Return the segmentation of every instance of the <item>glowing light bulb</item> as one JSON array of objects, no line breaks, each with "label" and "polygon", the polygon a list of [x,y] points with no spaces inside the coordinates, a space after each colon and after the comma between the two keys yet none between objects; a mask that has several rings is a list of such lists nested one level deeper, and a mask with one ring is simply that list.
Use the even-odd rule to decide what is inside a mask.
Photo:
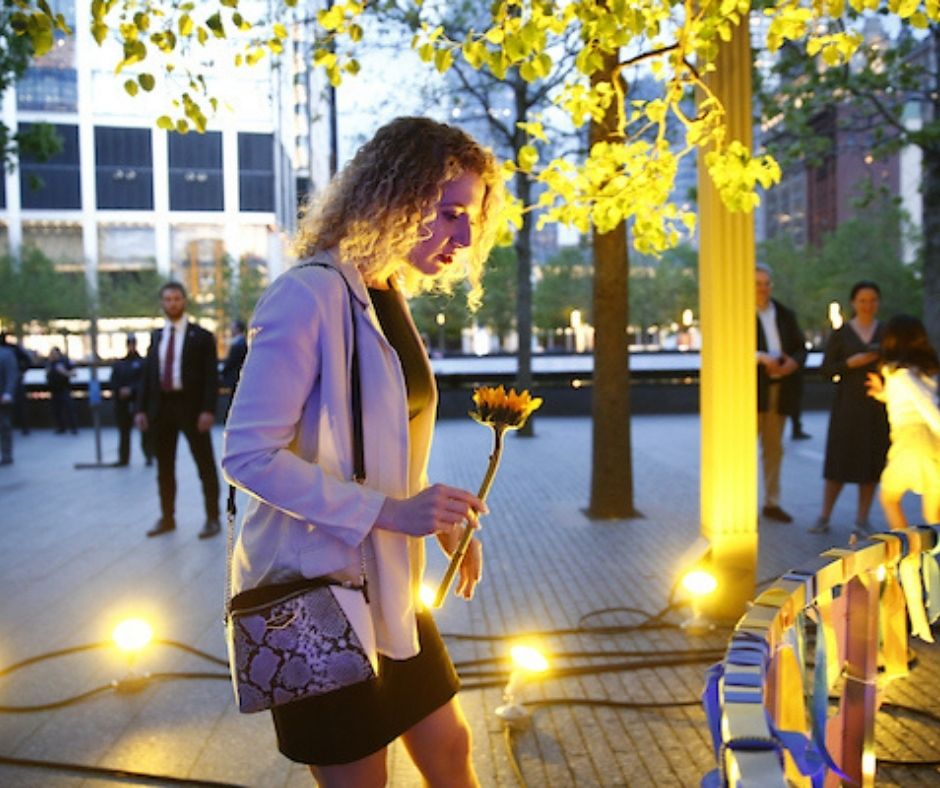
[{"label": "glowing light bulb", "polygon": [[532,673],[538,673],[545,672],[548,668],[548,660],[541,652],[532,646],[522,645],[516,645],[511,648],[511,655],[514,666],[525,670]]},{"label": "glowing light bulb", "polygon": [[685,574],[681,582],[682,587],[689,593],[695,596],[702,596],[710,594],[716,590],[718,582],[715,576],[709,572],[701,569],[695,569]]},{"label": "glowing light bulb", "polygon": [[131,618],[120,622],[115,628],[112,634],[114,642],[122,651],[135,652],[142,650],[151,640],[153,636],[153,630],[149,623],[139,618]]},{"label": "glowing light bulb", "polygon": [[431,586],[425,583],[422,583],[419,589],[418,597],[421,603],[424,608],[432,608],[436,596],[435,591]]}]

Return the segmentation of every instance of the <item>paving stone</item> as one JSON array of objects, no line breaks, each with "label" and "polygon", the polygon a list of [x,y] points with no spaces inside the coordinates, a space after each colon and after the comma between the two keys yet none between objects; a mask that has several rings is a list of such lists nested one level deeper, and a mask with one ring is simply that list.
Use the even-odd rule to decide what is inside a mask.
[{"label": "paving stone", "polygon": [[[483,786],[516,786],[511,757],[515,757],[529,786],[694,786],[713,765],[710,740],[699,705],[660,709],[578,705],[583,699],[606,702],[680,702],[698,699],[707,661],[669,665],[664,654],[654,667],[531,680],[519,690],[522,701],[556,701],[533,709],[530,728],[512,735],[512,756],[495,709],[502,701],[511,638],[527,633],[555,653],[580,652],[581,656],[555,659],[554,668],[623,662],[622,650],[658,652],[725,648],[722,632],[695,639],[672,627],[603,635],[591,627],[637,624],[666,605],[674,579],[674,562],[699,534],[698,418],[687,415],[634,417],[633,458],[637,519],[593,522],[584,515],[590,488],[591,424],[586,418],[540,418],[533,439],[509,436],[482,533],[486,559],[484,581],[472,603],[450,598],[436,619],[465,678],[462,702],[473,734],[474,758]],[[16,464],[0,470],[0,668],[35,654],[108,639],[111,625],[123,614],[143,609],[157,622],[159,635],[223,658],[222,607],[225,539],[199,540],[202,495],[188,452],[179,452],[179,530],[156,540],[144,535],[158,515],[155,474],[138,456],[128,469],[74,470],[74,463],[93,460],[93,436],[87,429],[77,438],[40,431],[15,439]],[[33,714],[0,714],[0,755],[80,763],[262,788],[312,784],[308,771],[278,756],[268,715],[239,715],[233,706],[229,682],[224,678],[154,683],[136,694],[104,693],[74,706]],[[759,578],[772,577],[832,546],[848,542],[856,494],[850,486],[837,504],[830,535],[807,534],[821,503],[825,414],[810,412],[803,418],[813,440],[786,444],[782,503],[796,518],[792,526],[760,525]],[[74,694],[126,675],[128,664],[105,648],[41,663],[0,680],[0,704],[37,703]],[[476,490],[491,447],[488,431],[465,419],[440,422],[432,458],[430,478]],[[940,725],[929,716],[881,712],[878,721],[878,749],[883,758],[930,759],[940,750]],[[910,678],[890,684],[885,699],[940,715],[940,647],[917,643],[919,663]],[[46,787],[133,784],[0,765],[0,785]],[[137,670],[224,673],[225,669],[172,647],[159,645],[138,660]],[[879,769],[879,785],[929,785],[940,781],[936,769],[885,765]],[[391,787],[420,786],[418,773],[398,743],[388,755]],[[428,574],[432,585],[443,573],[446,561],[431,547]],[[106,456],[116,455],[116,435],[104,433]],[[871,522],[885,527],[876,505]]]}]

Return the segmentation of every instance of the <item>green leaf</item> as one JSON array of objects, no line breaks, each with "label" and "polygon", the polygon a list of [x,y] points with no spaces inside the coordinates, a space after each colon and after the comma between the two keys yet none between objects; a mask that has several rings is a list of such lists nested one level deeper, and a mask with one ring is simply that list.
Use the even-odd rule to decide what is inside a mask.
[{"label": "green leaf", "polygon": [[194,23],[191,16],[185,14],[178,20],[178,29],[181,36],[188,37],[193,33]]},{"label": "green leaf", "polygon": [[435,67],[439,73],[445,73],[451,66],[453,62],[453,55],[451,49],[443,49],[435,51],[434,60]]},{"label": "green leaf", "polygon": [[219,12],[218,11],[206,20],[206,25],[213,33],[217,38],[225,38],[224,26]]},{"label": "green leaf", "polygon": [[124,88],[127,93],[132,97],[138,94],[139,87],[137,82],[133,80],[129,79],[124,82]]},{"label": "green leaf", "polygon": [[163,115],[157,118],[156,123],[157,127],[166,130],[170,130],[174,128],[174,124],[172,119],[167,115]]},{"label": "green leaf", "polygon": [[525,145],[520,148],[517,158],[519,169],[525,172],[530,172],[538,161],[539,157],[538,153],[535,147],[530,145]]},{"label": "green leaf", "polygon": [[149,73],[143,73],[138,76],[138,82],[143,89],[148,92],[152,91],[155,86],[155,79],[153,75]]}]

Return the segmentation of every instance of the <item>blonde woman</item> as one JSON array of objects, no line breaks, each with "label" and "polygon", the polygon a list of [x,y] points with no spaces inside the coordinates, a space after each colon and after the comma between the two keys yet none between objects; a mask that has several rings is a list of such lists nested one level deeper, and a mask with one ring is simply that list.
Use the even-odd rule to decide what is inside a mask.
[{"label": "blonde woman", "polygon": [[[296,243],[301,263],[276,280],[260,300],[249,329],[249,349],[226,429],[222,463],[227,478],[250,495],[233,560],[233,590],[237,591],[301,577],[358,578],[364,557],[373,640],[378,652],[378,678],[272,710],[279,748],[290,759],[307,764],[322,786],[380,786],[386,783],[386,747],[399,736],[427,783],[433,786],[476,786],[469,730],[457,699],[457,675],[429,613],[420,609],[416,595],[424,564],[424,537],[434,534],[446,554],[456,547],[462,521],[487,510],[471,492],[441,484],[429,485],[426,475],[437,397],[434,377],[403,296],[428,288],[449,288],[468,279],[471,303],[480,300],[482,267],[495,238],[503,191],[495,158],[463,131],[425,118],[399,118],[376,132],[305,216]],[[357,326],[366,476],[363,486],[352,481],[350,368],[353,320]],[[481,546],[475,538],[462,567],[456,593],[469,600],[482,574]]]}]

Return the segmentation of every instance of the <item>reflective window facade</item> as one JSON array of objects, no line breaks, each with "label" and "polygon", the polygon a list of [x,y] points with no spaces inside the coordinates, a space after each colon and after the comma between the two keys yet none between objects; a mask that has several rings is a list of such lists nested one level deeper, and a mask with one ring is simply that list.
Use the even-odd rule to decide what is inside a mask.
[{"label": "reflective window facade", "polygon": [[[20,159],[20,182],[22,207],[26,209],[81,209],[81,185],[79,155],[78,127],[73,125],[54,124],[55,130],[62,142],[62,151],[45,161],[39,161],[28,155],[22,155]],[[18,125],[21,131],[28,130],[33,124],[22,123]]]},{"label": "reflective window facade", "polygon": [[275,205],[274,139],[272,134],[248,133],[238,133],[239,184],[239,206],[241,211],[255,211],[274,212]]},{"label": "reflective window facade", "polygon": [[169,181],[169,195],[170,211],[194,211],[201,210],[220,211],[224,209],[222,150],[222,134],[218,132],[180,134],[173,132],[168,135]]},{"label": "reflective window facade", "polygon": [[99,209],[141,209],[148,210],[153,208],[153,177],[151,133],[149,129],[108,127],[96,127],[95,132],[97,205]]}]

